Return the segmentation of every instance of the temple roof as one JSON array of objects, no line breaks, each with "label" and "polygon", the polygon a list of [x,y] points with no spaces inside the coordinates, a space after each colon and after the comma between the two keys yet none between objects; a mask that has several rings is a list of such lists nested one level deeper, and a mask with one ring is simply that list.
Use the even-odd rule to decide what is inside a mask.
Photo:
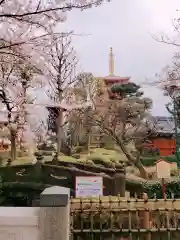
[{"label": "temple roof", "polygon": [[174,127],[175,129],[174,122],[174,121],[172,117],[165,117],[161,116],[158,116],[154,117],[154,118],[156,122],[156,132],[159,134],[164,134],[173,135],[175,132]]}]

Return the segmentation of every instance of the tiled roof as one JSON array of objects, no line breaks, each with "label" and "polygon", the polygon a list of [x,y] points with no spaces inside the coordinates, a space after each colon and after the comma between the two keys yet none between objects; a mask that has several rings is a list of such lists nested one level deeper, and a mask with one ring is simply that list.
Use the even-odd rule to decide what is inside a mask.
[{"label": "tiled roof", "polygon": [[102,77],[102,79],[107,80],[122,80],[120,81],[124,80],[128,80],[131,78],[129,77],[122,77],[113,75],[111,76],[112,75],[108,75],[110,76]]},{"label": "tiled roof", "polygon": [[157,116],[155,117],[157,133],[162,134],[174,134],[174,121],[172,117],[165,117]]}]

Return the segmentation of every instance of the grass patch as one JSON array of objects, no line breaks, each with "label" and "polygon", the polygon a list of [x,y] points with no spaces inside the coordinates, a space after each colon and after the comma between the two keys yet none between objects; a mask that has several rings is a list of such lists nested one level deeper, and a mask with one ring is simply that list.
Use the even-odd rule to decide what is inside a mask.
[{"label": "grass patch", "polygon": [[70,156],[59,156],[58,159],[58,161],[64,162],[68,162],[72,163],[77,162],[77,159]]}]

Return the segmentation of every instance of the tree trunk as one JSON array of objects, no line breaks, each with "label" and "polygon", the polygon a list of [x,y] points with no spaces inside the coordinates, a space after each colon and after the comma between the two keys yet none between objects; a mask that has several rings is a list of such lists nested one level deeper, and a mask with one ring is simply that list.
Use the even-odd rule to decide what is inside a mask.
[{"label": "tree trunk", "polygon": [[62,141],[62,128],[63,114],[63,110],[64,109],[60,108],[59,109],[57,120],[57,152],[58,156],[61,151]]},{"label": "tree trunk", "polygon": [[135,165],[138,169],[140,173],[140,176],[143,178],[148,179],[148,174],[144,167],[143,168],[142,162],[141,164],[138,160],[138,164],[137,162]]},{"label": "tree trunk", "polygon": [[14,161],[16,160],[16,132],[14,132],[11,128],[10,132],[11,144],[11,160]]},{"label": "tree trunk", "polygon": [[132,165],[133,167],[133,165],[138,168],[139,172],[140,172],[140,176],[143,178],[148,179],[148,174],[144,167],[143,166],[139,159],[135,159],[128,151],[122,142],[122,141],[116,138],[113,138],[117,141],[116,142],[129,161]]},{"label": "tree trunk", "polygon": [[134,165],[137,169],[138,167],[139,173],[140,171],[140,176],[145,179],[148,179],[148,174],[144,167],[143,166],[139,159],[134,159],[134,157],[130,156],[132,155],[126,152],[128,151],[123,151],[126,156],[128,159],[131,164],[132,162],[132,166]]}]

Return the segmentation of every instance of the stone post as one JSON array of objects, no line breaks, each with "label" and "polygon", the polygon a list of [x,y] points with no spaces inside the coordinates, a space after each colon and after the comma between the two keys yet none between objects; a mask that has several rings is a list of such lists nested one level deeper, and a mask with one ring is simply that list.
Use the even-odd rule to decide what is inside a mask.
[{"label": "stone post", "polygon": [[116,169],[116,173],[114,175],[114,196],[117,196],[118,194],[122,197],[125,197],[126,185],[125,171],[124,168],[118,168],[120,169]]},{"label": "stone post", "polygon": [[69,200],[70,194],[70,190],[71,189],[62,187],[56,186],[52,186],[54,187],[47,188],[44,190],[40,196],[40,240],[69,240],[70,232],[70,205]]}]

